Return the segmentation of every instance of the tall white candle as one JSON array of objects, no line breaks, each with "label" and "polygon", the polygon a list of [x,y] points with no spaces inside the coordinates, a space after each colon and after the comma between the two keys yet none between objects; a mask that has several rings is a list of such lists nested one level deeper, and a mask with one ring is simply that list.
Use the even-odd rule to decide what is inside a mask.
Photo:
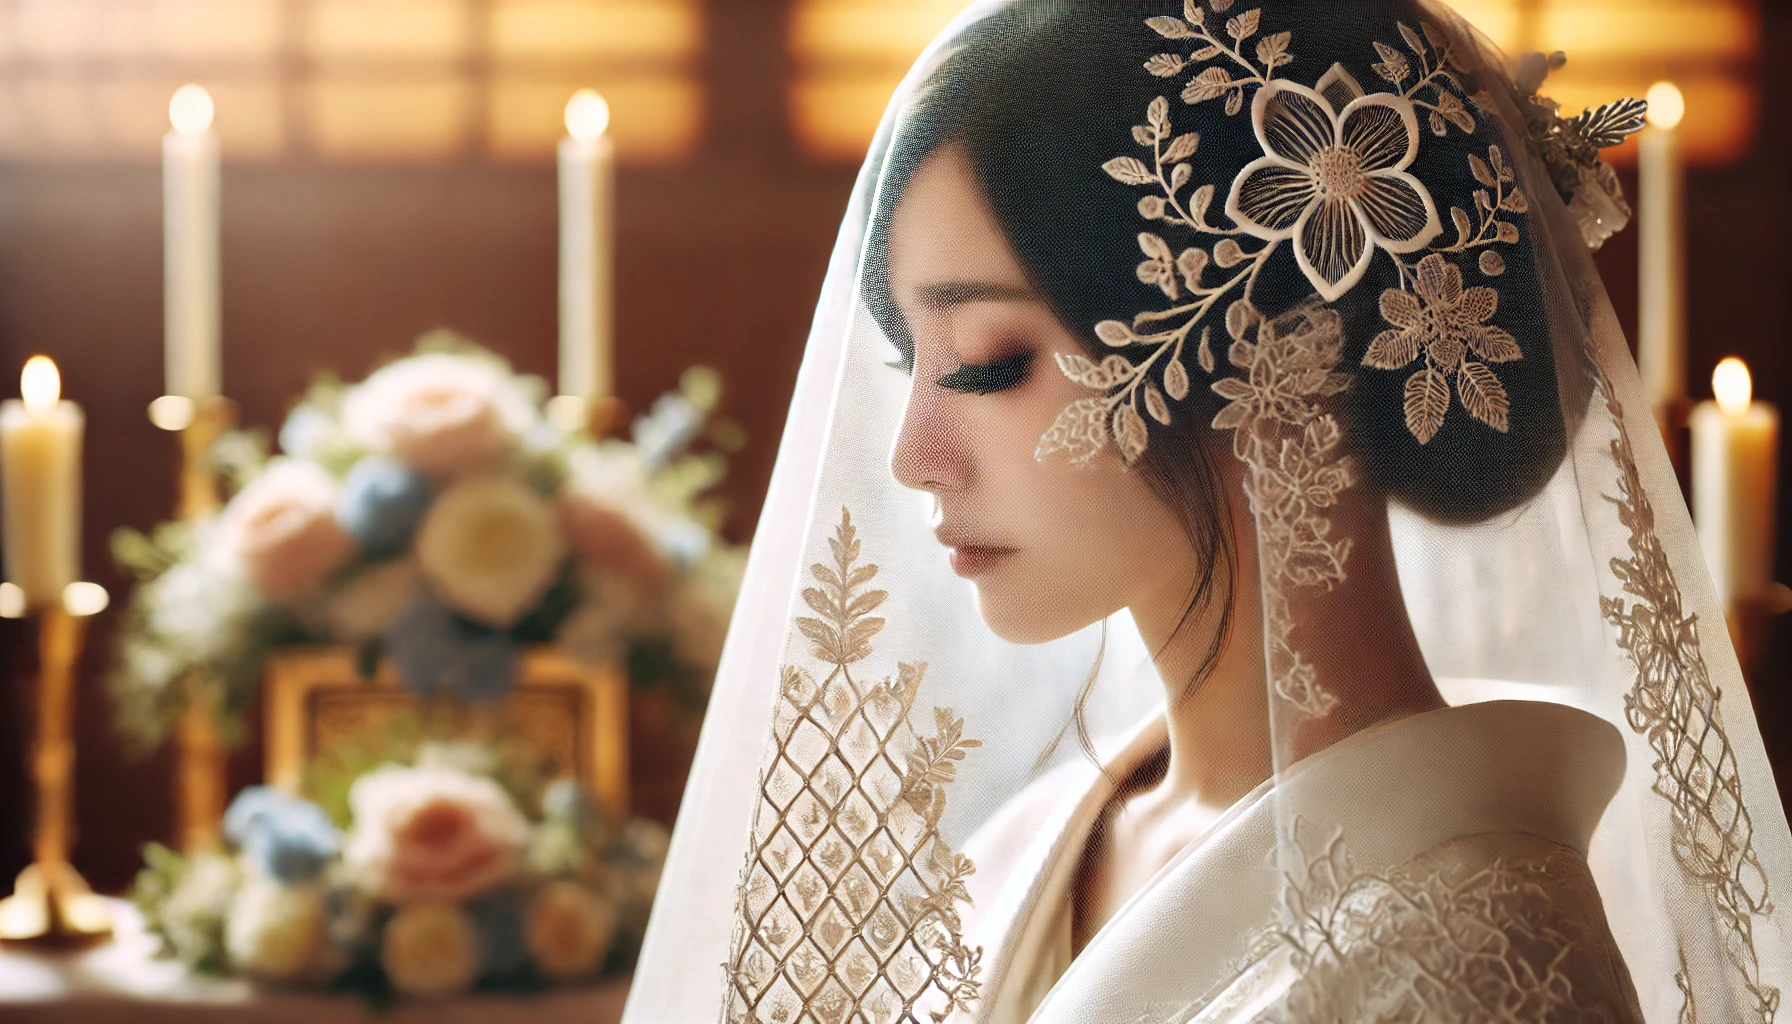
[{"label": "tall white candle", "polygon": [[1661,81],[1647,91],[1649,126],[1639,135],[1639,366],[1646,395],[1658,418],[1687,397],[1683,186],[1684,182],[1678,127],[1686,111],[1682,92],[1671,83]]},{"label": "tall white candle", "polygon": [[1700,403],[1692,412],[1692,492],[1697,531],[1720,596],[1727,610],[1766,596],[1773,582],[1775,501],[1779,413],[1769,404],[1752,400],[1752,385],[1746,365],[1733,357],[1720,363],[1712,379],[1716,401]]},{"label": "tall white candle", "polygon": [[560,234],[559,263],[559,394],[591,402],[609,396],[613,390],[613,270],[614,148],[606,133],[610,116],[608,105],[595,91],[585,89],[577,91],[564,108],[568,134],[558,145],[558,167]]},{"label": "tall white candle", "polygon": [[219,142],[217,134],[212,128],[213,102],[202,86],[187,85],[177,90],[170,102],[171,130],[164,138],[165,394],[197,399],[213,397],[220,393]]},{"label": "tall white candle", "polygon": [[65,588],[78,579],[80,566],[81,458],[84,415],[76,403],[60,400],[60,378],[54,363],[44,356],[28,359],[21,376],[21,399],[0,403],[0,472],[4,481],[3,526],[6,579],[22,590],[27,608],[40,608],[61,602]]}]

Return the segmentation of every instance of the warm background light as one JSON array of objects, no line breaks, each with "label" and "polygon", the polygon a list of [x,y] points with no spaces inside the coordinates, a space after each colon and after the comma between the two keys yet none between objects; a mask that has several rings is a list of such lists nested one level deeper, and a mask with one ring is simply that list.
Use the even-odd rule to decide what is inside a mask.
[{"label": "warm background light", "polygon": [[1661,81],[1651,86],[1645,95],[1648,106],[1647,120],[1652,126],[1665,130],[1673,130],[1679,126],[1686,112],[1685,98],[1680,89],[1671,82]]},{"label": "warm background light", "polygon": [[[1450,6],[1508,53],[1564,50],[1569,64],[1551,77],[1547,91],[1570,113],[1623,96],[1643,96],[1651,83],[1670,75],[1682,89],[1689,117],[1682,133],[1683,151],[1695,162],[1727,162],[1744,154],[1754,138],[1759,17],[1755,0],[1451,0]],[[817,159],[848,162],[861,159],[887,102],[908,66],[940,28],[967,5],[961,0],[794,0],[788,41],[795,69],[790,87],[792,120],[804,150]],[[1632,160],[1634,142],[1615,153],[1619,164]]]},{"label": "warm background light", "polygon": [[81,581],[69,584],[63,591],[63,606],[68,613],[76,617],[88,617],[99,614],[109,606],[109,595],[106,589],[97,583]]},{"label": "warm background light", "polygon": [[196,406],[193,400],[187,396],[165,395],[152,401],[148,408],[148,416],[153,425],[160,429],[173,432],[184,430],[193,423],[196,415]]},{"label": "warm background light", "polygon": [[552,160],[567,95],[588,84],[602,91],[615,114],[609,132],[624,163],[665,164],[683,161],[695,151],[703,129],[704,0],[0,0],[0,157],[10,160],[154,159],[168,124],[168,96],[183,81],[203,79],[217,105],[217,126],[227,161],[309,160],[361,164],[476,159],[546,164]]},{"label": "warm background light", "polygon": [[169,104],[169,120],[175,130],[183,135],[198,135],[208,130],[212,124],[215,112],[214,101],[207,90],[197,84],[186,84],[174,92]]},{"label": "warm background light", "polygon": [[576,91],[566,104],[564,118],[567,131],[573,138],[586,143],[592,142],[604,134],[610,122],[611,114],[609,105],[603,97],[592,89],[586,88]]},{"label": "warm background light", "polygon": [[23,618],[27,611],[27,604],[23,589],[13,582],[0,582],[0,618],[13,619]]},{"label": "warm background light", "polygon": [[1752,378],[1746,365],[1740,358],[1728,357],[1719,362],[1714,371],[1712,381],[1713,393],[1719,407],[1725,414],[1735,416],[1746,412],[1752,401]]},{"label": "warm background light", "polygon": [[28,359],[21,372],[20,384],[21,396],[26,409],[32,416],[44,416],[53,411],[60,397],[61,382],[59,372],[53,361],[41,354]]}]

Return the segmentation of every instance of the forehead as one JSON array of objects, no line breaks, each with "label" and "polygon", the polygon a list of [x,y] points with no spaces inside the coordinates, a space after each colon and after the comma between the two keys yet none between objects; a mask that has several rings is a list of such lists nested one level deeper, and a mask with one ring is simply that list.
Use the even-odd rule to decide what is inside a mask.
[{"label": "forehead", "polygon": [[952,144],[935,151],[918,166],[893,215],[889,239],[889,264],[891,285],[898,303],[911,303],[922,288],[945,282],[973,281],[1028,290],[1028,280],[984,195],[967,156],[961,147]]}]

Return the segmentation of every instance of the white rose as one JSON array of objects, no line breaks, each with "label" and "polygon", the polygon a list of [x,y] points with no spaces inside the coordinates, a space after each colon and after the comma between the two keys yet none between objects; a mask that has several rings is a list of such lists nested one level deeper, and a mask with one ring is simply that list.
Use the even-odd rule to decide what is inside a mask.
[{"label": "white rose", "polygon": [[325,931],[326,917],[321,893],[315,885],[290,886],[250,872],[232,902],[225,924],[225,946],[232,963],[242,971],[273,980],[290,980],[307,972],[317,958]]},{"label": "white rose", "polygon": [[534,963],[543,976],[557,980],[567,980],[590,974],[598,968],[609,951],[615,932],[615,915],[610,905],[588,888],[572,881],[554,881],[543,887],[530,904],[526,926],[527,941]]},{"label": "white rose", "polygon": [[514,446],[538,419],[531,397],[503,368],[490,360],[472,356],[437,353],[406,358],[378,370],[344,396],[341,415],[348,434],[371,451],[388,454],[424,472],[447,475],[485,466]]},{"label": "white rose", "polygon": [[462,480],[445,491],[432,506],[420,529],[415,550],[423,572],[447,604],[471,618],[503,628],[513,625],[542,598],[567,554],[554,507],[521,481],[506,477],[484,476]]},{"label": "white rose", "polygon": [[397,560],[382,564],[356,574],[338,587],[325,604],[324,617],[336,635],[352,639],[366,639],[382,635],[390,629],[418,590],[420,575],[416,563],[410,560]]},{"label": "white rose", "polygon": [[400,908],[387,924],[381,938],[381,965],[394,988],[407,995],[429,998],[451,995],[468,987],[475,978],[478,967],[477,939],[472,922],[460,907],[444,903],[420,903]]},{"label": "white rose", "polygon": [[517,872],[528,837],[528,823],[506,792],[495,781],[446,768],[385,765],[358,778],[348,796],[354,823],[344,845],[344,863],[360,889],[383,900],[398,903],[464,900],[488,891],[510,880]]}]

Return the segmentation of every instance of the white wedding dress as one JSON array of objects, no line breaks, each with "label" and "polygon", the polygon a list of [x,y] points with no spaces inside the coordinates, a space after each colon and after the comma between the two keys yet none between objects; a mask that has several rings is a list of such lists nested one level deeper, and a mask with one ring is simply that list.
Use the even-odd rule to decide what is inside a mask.
[{"label": "white wedding dress", "polygon": [[[986,1023],[1177,1024],[1188,1021],[1316,1020],[1313,1009],[1327,1006],[1341,1020],[1637,1021],[1643,1019],[1586,861],[1587,846],[1624,772],[1624,748],[1617,730],[1597,717],[1556,703],[1494,701],[1430,712],[1365,730],[1307,759],[1242,799],[1135,894],[1073,957],[1071,888],[1090,835],[1111,806],[1115,786],[1164,746],[1163,720],[1155,716],[1107,763],[1069,762],[1023,791],[966,845],[977,866],[966,936],[984,949]],[[1300,824],[1309,860],[1292,891],[1307,901],[1301,945],[1311,952],[1310,963],[1294,963],[1296,944],[1282,941],[1284,882],[1276,857],[1273,787],[1301,789],[1300,806],[1325,809],[1326,818]],[[1351,982],[1350,968],[1376,962],[1373,985]]]}]

